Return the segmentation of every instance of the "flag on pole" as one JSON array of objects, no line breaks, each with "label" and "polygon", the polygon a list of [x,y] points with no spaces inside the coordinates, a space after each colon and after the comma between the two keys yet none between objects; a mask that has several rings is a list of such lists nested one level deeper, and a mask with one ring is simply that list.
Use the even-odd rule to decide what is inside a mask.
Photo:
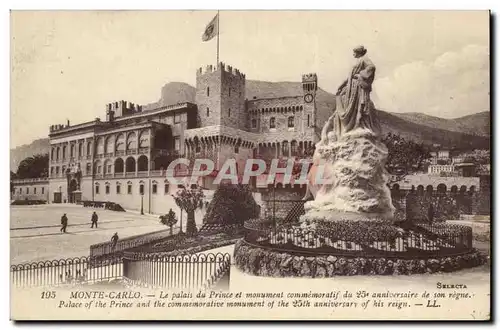
[{"label": "flag on pole", "polygon": [[217,14],[210,22],[206,27],[203,35],[202,38],[203,41],[208,41],[215,37],[218,33],[218,26],[219,14]]}]

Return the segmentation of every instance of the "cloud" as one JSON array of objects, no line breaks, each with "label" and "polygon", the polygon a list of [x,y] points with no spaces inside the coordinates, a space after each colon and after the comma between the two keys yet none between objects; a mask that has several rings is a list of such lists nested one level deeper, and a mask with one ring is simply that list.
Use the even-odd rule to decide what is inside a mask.
[{"label": "cloud", "polygon": [[455,118],[482,111],[489,110],[489,47],[474,45],[468,45],[456,52],[446,52],[437,57],[433,62],[416,61],[404,64],[396,68],[390,76],[379,78],[374,83],[373,99],[378,108],[393,112],[419,112],[445,118]]}]

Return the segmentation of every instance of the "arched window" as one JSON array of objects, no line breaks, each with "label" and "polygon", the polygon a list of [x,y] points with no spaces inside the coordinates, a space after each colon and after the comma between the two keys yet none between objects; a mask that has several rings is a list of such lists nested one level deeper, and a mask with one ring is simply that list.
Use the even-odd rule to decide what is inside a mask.
[{"label": "arched window", "polygon": [[132,194],[132,183],[133,182],[129,181],[127,183],[127,192],[128,194]]},{"label": "arched window", "polygon": [[289,148],[288,141],[283,141],[282,146],[282,154],[286,156],[288,156],[289,152]]},{"label": "arched window", "polygon": [[96,154],[100,155],[103,154],[104,154],[104,143],[105,145],[104,139],[103,137],[99,137],[97,141],[97,150]]},{"label": "arched window", "polygon": [[144,182],[142,181],[140,181],[139,186],[139,191],[140,195],[144,195],[145,188],[144,186]]},{"label": "arched window", "polygon": [[291,140],[291,152],[292,156],[296,156],[297,154],[297,141],[293,140],[292,142]]},{"label": "arched window", "polygon": [[158,182],[154,181],[152,183],[152,192],[153,194],[157,194],[157,183]]},{"label": "arched window", "polygon": [[132,132],[128,134],[127,139],[127,150],[133,150],[137,148],[137,135],[134,133],[136,132]]},{"label": "arched window", "polygon": [[441,194],[447,193],[446,192],[447,188],[446,185],[441,183],[441,185],[440,183],[437,187],[437,192]]},{"label": "arched window", "polygon": [[141,132],[139,136],[139,148],[145,148],[150,146],[150,134],[149,130],[145,130]]},{"label": "arched window", "polygon": [[132,157],[128,157],[125,162],[126,172],[135,172],[136,170],[136,162],[134,158]]},{"label": "arched window", "polygon": [[116,182],[116,194],[121,194],[121,184],[120,182]]},{"label": "arched window", "polygon": [[83,144],[80,142],[78,145],[78,157],[82,157],[83,155]]},{"label": "arched window", "polygon": [[75,157],[75,145],[73,144],[71,144],[70,149],[70,156],[71,158]]},{"label": "arched window", "polygon": [[66,159],[66,146],[63,146],[62,151],[62,158],[63,160]]},{"label": "arched window", "polygon": [[109,194],[110,192],[110,184],[111,183],[107,182],[105,184],[105,194]]},{"label": "arched window", "polygon": [[99,190],[99,183],[95,183],[95,194],[99,194],[100,193]]},{"label": "arched window", "polygon": [[91,155],[92,146],[92,142],[88,142],[87,144],[87,148],[86,152],[88,153],[86,153],[88,156]]},{"label": "arched window", "polygon": [[114,173],[123,173],[124,171],[124,164],[123,159],[119,158],[118,157],[115,161],[114,166]]},{"label": "arched window", "polygon": [[256,128],[257,126],[257,120],[256,119],[252,119],[252,128]]},{"label": "arched window", "polygon": [[272,129],[276,128],[275,117],[271,117],[270,120],[270,128]]},{"label": "arched window", "polygon": [[137,164],[138,170],[139,172],[148,171],[148,160],[147,156],[143,155],[141,155],[138,159]]},{"label": "arched window", "polygon": [[112,136],[108,136],[105,141],[105,148],[104,153],[113,153],[115,148],[114,149],[115,144],[114,140]]},{"label": "arched window", "polygon": [[294,126],[294,116],[290,116],[289,118],[288,116],[288,128],[293,128]]},{"label": "arched window", "polygon": [[121,133],[117,136],[115,144],[115,151],[124,151],[125,149],[125,135],[122,133]]},{"label": "arched window", "polygon": [[54,160],[55,153],[55,149],[53,147],[51,150],[51,160]]},{"label": "arched window", "polygon": [[164,185],[164,194],[168,194],[169,192],[169,184],[168,180],[165,180]]}]

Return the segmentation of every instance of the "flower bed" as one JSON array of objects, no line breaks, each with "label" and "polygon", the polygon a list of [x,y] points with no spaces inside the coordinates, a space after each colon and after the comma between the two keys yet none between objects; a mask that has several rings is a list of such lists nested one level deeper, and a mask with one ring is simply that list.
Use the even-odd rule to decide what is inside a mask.
[{"label": "flower bed", "polygon": [[146,246],[142,246],[138,248],[125,252],[124,257],[141,254],[158,254],[165,255],[189,254],[196,253],[223,246],[233,244],[242,236],[240,235],[233,235],[226,233],[217,233],[210,235],[201,235],[190,237],[182,234],[169,237],[163,241]]}]

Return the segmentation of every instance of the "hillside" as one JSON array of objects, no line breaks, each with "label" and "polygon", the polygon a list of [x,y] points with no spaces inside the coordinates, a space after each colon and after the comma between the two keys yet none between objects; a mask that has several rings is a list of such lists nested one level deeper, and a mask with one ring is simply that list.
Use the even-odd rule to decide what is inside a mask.
[{"label": "hillside", "polygon": [[393,115],[411,122],[421,125],[442,129],[454,132],[467,133],[467,134],[483,136],[490,136],[490,122],[491,120],[489,111],[485,111],[474,114],[453,119],[445,119],[420,113],[393,113]]},{"label": "hillside", "polygon": [[[489,149],[490,113],[487,111],[455,119],[445,119],[418,113],[391,113],[383,111],[377,111],[384,132],[398,133],[406,138],[427,143],[437,143],[446,146],[454,146],[465,149],[476,148]],[[302,86],[300,82],[270,82],[247,80],[246,85],[246,95],[248,99],[302,95]],[[195,88],[185,83],[172,82],[165,85],[161,91],[161,100],[144,106],[144,110],[148,110],[160,104],[165,105],[183,102],[190,102],[195,103]],[[34,141],[29,145],[20,146],[11,150],[11,169],[16,170],[19,163],[22,159],[37,153],[48,153],[48,138],[43,138]],[[318,125],[322,125],[335,108],[335,96],[319,88],[317,94],[316,103],[318,110]]]},{"label": "hillside", "polygon": [[49,145],[48,138],[44,138],[35,140],[30,144],[22,145],[10,150],[10,167],[11,171],[16,172],[19,164],[22,160],[28,157],[32,156],[36,154],[45,154],[49,152]]}]

